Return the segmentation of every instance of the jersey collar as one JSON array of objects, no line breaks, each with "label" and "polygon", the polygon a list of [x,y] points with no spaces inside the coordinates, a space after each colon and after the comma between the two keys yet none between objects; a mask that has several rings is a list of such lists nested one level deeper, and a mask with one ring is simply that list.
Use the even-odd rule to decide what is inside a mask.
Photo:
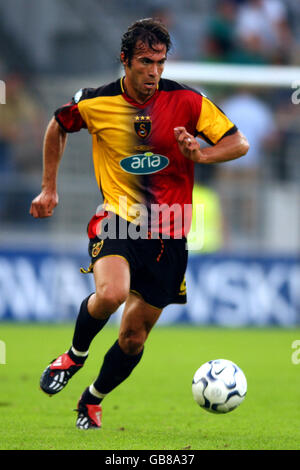
[{"label": "jersey collar", "polygon": [[123,76],[120,80],[120,86],[122,91],[122,95],[125,100],[132,105],[141,109],[143,109],[145,108],[155,100],[158,94],[159,90],[159,83],[155,92],[145,103],[141,104],[136,102],[135,100],[128,96],[125,90],[123,82],[124,82],[125,76]]}]

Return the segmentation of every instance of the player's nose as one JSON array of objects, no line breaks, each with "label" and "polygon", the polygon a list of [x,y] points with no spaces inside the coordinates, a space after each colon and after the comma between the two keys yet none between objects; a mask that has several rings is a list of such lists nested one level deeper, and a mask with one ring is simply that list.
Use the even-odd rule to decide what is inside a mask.
[{"label": "player's nose", "polygon": [[150,77],[154,78],[158,76],[159,74],[158,68],[157,64],[152,64],[152,66],[150,70],[149,69],[149,73]]}]

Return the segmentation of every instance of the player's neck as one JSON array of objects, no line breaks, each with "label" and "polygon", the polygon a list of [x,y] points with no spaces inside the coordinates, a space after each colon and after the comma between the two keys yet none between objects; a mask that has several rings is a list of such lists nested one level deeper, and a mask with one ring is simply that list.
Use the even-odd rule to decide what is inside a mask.
[{"label": "player's neck", "polygon": [[126,81],[126,76],[125,76],[122,81],[122,86],[123,84],[124,91],[128,97],[137,103],[142,105],[144,104],[152,98],[156,91],[156,89],[150,94],[144,95],[146,94],[142,94],[135,90],[135,89],[130,83],[128,79]]}]

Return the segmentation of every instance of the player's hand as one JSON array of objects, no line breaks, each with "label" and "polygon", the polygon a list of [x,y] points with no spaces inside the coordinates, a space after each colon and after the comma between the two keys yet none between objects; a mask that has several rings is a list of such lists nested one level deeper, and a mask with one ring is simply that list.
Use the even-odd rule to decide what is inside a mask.
[{"label": "player's hand", "polygon": [[185,127],[175,127],[174,130],[174,135],[177,142],[180,150],[183,155],[187,158],[195,162],[199,162],[201,155],[201,150],[199,142],[190,134],[186,131]]},{"label": "player's hand", "polygon": [[58,205],[58,195],[56,191],[50,191],[42,190],[42,192],[32,201],[29,213],[35,218],[44,218],[49,217],[53,215],[54,208]]}]

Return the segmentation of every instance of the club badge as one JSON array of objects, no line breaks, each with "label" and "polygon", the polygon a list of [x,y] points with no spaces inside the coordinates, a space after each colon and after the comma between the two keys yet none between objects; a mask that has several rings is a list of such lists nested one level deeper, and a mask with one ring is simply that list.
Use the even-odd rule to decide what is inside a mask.
[{"label": "club badge", "polygon": [[102,248],[104,241],[103,243],[103,239],[101,242],[94,243],[92,249],[92,257],[95,258],[100,252]]},{"label": "club badge", "polygon": [[151,118],[148,114],[148,116],[141,116],[141,115],[135,117],[134,125],[135,131],[140,138],[144,139],[148,137],[151,131],[152,123]]}]

